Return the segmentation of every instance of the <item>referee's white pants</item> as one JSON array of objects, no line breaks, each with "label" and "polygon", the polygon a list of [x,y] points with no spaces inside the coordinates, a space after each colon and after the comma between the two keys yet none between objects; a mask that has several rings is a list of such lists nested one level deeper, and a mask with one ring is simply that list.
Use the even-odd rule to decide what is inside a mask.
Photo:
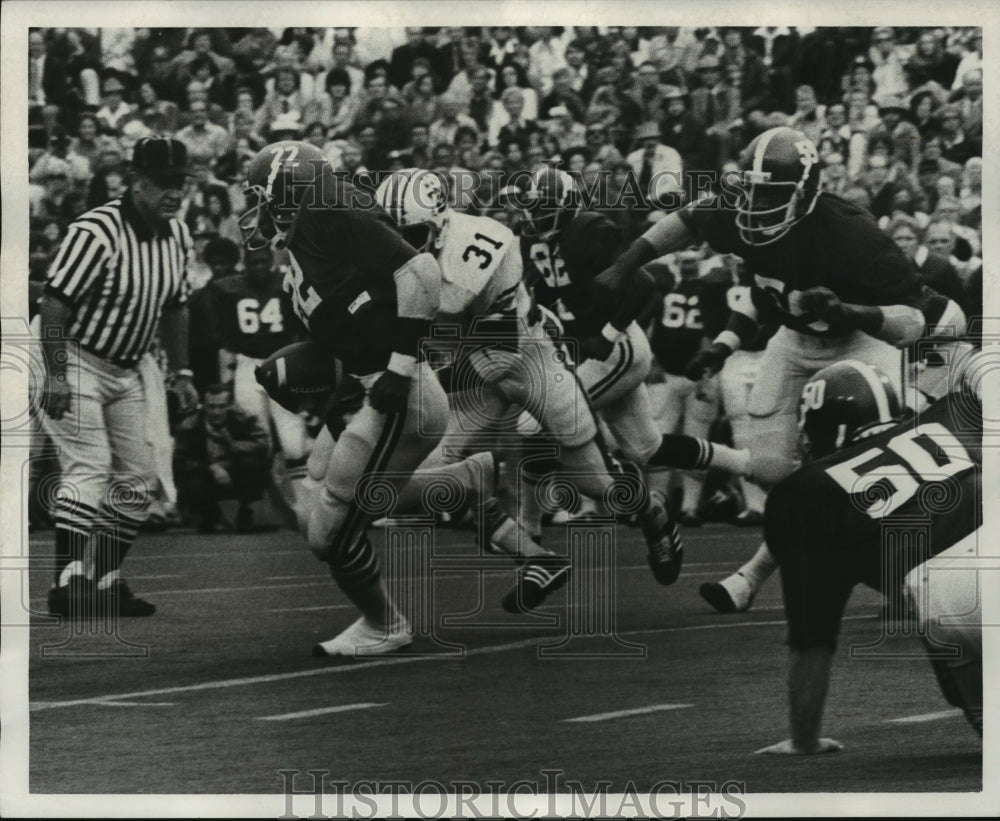
[{"label": "referee's white pants", "polygon": [[59,494],[57,521],[87,531],[93,528],[95,516],[105,520],[110,514],[125,526],[141,524],[146,518],[151,490],[156,482],[153,450],[147,439],[148,404],[144,385],[138,368],[121,368],[84,351],[77,352],[70,346],[66,373],[71,393],[70,411],[57,421],[43,413],[43,426],[58,449],[62,476]]}]

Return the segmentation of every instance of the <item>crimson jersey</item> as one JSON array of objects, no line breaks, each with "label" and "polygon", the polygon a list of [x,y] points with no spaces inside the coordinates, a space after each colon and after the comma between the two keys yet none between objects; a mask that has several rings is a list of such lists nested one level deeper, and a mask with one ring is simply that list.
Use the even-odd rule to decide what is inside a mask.
[{"label": "crimson jersey", "polygon": [[965,393],[949,394],[912,418],[801,468],[778,484],[767,497],[764,536],[781,569],[790,645],[798,650],[815,643],[835,644],[843,611],[852,588],[859,582],[893,595],[908,571],[969,535],[982,524],[981,474],[982,460],[982,408],[978,401]]},{"label": "crimson jersey", "polygon": [[400,237],[388,215],[375,204],[371,195],[358,190],[342,177],[323,176],[317,185],[323,201],[318,205],[302,208],[288,244],[289,264],[283,284],[296,313],[315,339],[330,350],[331,355],[341,360],[348,374],[363,375],[384,369],[391,353],[397,324],[397,312],[394,273],[417,252]]},{"label": "crimson jersey", "polygon": [[567,335],[582,339],[598,334],[613,312],[614,305],[596,305],[592,297],[592,280],[611,264],[621,251],[622,239],[620,230],[607,217],[591,212],[578,214],[556,237],[546,241],[533,237],[522,236],[521,245],[525,279],[537,302],[553,311],[563,323]]},{"label": "crimson jersey", "polygon": [[234,275],[210,282],[218,327],[218,343],[220,348],[256,359],[265,359],[286,345],[296,341],[303,327],[295,314],[289,297],[278,279],[256,288],[244,275]]},{"label": "crimson jersey", "polygon": [[713,337],[722,330],[729,312],[726,303],[726,285],[707,277],[697,277],[689,279],[679,279],[671,291],[663,296],[662,310],[652,326],[651,347],[664,371],[669,374],[683,375],[689,361],[700,348],[705,337]]},{"label": "crimson jersey", "polygon": [[802,291],[819,286],[829,287],[843,302],[866,305],[906,305],[922,309],[921,284],[914,265],[865,211],[832,194],[821,193],[813,211],[781,238],[765,246],[748,245],[740,236],[732,210],[713,197],[685,207],[677,213],[692,232],[719,253],[735,253],[744,259],[747,271],[754,278],[753,301],[761,322],[779,322],[798,332],[822,336],[843,334],[844,329],[834,328],[803,313],[797,303]]}]

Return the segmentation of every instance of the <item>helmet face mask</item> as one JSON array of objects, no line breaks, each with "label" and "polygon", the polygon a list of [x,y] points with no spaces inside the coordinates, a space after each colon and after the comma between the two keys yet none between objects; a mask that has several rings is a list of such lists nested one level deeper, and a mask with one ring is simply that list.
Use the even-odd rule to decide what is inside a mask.
[{"label": "helmet face mask", "polygon": [[735,221],[742,240],[751,246],[762,246],[775,242],[787,234],[793,226],[813,210],[819,194],[819,157],[815,146],[803,133],[782,127],[761,134],[747,148],[741,161],[742,169],[740,187],[742,195],[737,205]]},{"label": "helmet face mask", "polygon": [[522,212],[525,218],[522,233],[526,236],[546,241],[552,239],[572,221],[579,212],[581,206],[575,182],[571,176],[564,171],[548,168],[534,172],[527,192],[527,197],[531,204]]}]

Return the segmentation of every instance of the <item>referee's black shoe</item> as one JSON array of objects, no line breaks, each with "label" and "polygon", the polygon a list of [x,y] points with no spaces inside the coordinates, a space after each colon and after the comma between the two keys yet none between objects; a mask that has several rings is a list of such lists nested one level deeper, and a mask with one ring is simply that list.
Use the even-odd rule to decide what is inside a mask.
[{"label": "referee's black shoe", "polygon": [[67,584],[53,587],[48,591],[47,604],[49,614],[76,620],[86,618],[92,615],[94,599],[93,594],[94,582],[82,575],[71,575],[68,580]]},{"label": "referee's black shoe", "polygon": [[119,578],[106,588],[97,590],[97,611],[106,614],[116,614],[121,617],[147,617],[153,615],[156,609],[155,605],[135,596],[125,581]]}]

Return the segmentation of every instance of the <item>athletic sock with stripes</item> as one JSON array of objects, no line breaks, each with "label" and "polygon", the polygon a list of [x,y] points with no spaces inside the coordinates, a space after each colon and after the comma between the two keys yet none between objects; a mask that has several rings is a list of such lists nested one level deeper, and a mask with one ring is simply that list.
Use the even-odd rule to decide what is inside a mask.
[{"label": "athletic sock with stripes", "polygon": [[650,459],[648,465],[692,470],[696,470],[717,467],[737,475],[744,475],[749,465],[749,451],[735,449],[699,438],[680,434],[665,434],[658,449]]},{"label": "athletic sock with stripes", "polygon": [[114,518],[114,525],[104,527],[95,534],[95,577],[100,588],[102,581],[107,582],[106,577],[119,570],[131,546],[136,540],[142,521],[118,513]]}]

